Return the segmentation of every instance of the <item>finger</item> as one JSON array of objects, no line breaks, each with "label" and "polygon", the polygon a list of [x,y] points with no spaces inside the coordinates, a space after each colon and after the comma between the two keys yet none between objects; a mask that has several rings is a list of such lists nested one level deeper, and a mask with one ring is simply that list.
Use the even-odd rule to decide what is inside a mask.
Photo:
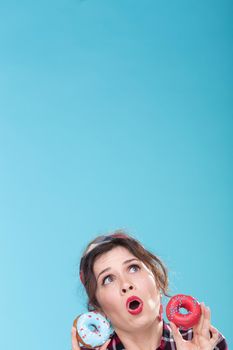
[{"label": "finger", "polygon": [[200,303],[201,311],[201,316],[197,325],[194,325],[193,328],[194,336],[200,334],[203,324],[204,320],[204,302],[202,302]]},{"label": "finger", "polygon": [[211,334],[212,332],[212,337],[210,341],[212,346],[214,347],[212,348],[214,348],[218,341],[220,333],[219,335],[219,333],[217,329],[211,325],[210,328]]},{"label": "finger", "polygon": [[179,346],[181,347],[184,342],[184,340],[176,325],[172,322],[170,322],[170,326],[172,330],[173,335],[175,342],[179,348]]},{"label": "finger", "polygon": [[212,332],[212,336],[216,334],[219,336],[220,333],[219,332],[213,325],[210,325],[210,331]]},{"label": "finger", "polygon": [[72,343],[72,350],[80,350],[80,349],[76,336],[76,328],[74,327],[73,326],[71,331]]},{"label": "finger", "polygon": [[107,347],[111,341],[111,339],[108,339],[100,348],[100,350],[106,350],[107,348]]},{"label": "finger", "polygon": [[204,307],[204,318],[201,331],[201,334],[208,339],[210,339],[210,331],[209,333],[211,324],[210,318],[211,320],[211,315],[210,308],[208,307]]}]

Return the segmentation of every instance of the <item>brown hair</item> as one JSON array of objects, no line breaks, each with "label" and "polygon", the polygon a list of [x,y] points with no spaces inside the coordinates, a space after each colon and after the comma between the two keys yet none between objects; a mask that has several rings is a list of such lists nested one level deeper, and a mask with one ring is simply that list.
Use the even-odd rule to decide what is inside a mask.
[{"label": "brown hair", "polygon": [[[118,246],[124,247],[146,265],[152,272],[155,278],[157,286],[165,296],[171,297],[168,293],[168,273],[167,269],[161,260],[155,255],[143,247],[141,243],[133,237],[128,235],[123,230],[118,230],[110,235],[99,236],[90,242],[84,252],[80,264],[80,277],[86,291],[89,300],[88,301],[87,306],[89,311],[101,308],[95,296],[96,293],[97,283],[93,270],[94,263],[96,258]],[[91,244],[97,244],[92,249]]]}]

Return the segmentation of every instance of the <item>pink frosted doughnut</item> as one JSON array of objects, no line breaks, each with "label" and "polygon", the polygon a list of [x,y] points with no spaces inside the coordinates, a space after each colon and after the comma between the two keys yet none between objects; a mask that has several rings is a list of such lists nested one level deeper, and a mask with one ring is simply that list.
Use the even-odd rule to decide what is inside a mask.
[{"label": "pink frosted doughnut", "polygon": [[[173,296],[168,303],[166,309],[166,313],[168,320],[176,324],[176,326],[185,329],[191,328],[196,324],[197,324],[200,318],[201,314],[201,309],[200,304],[196,299],[191,296],[180,294],[176,294],[178,295]],[[187,314],[183,314],[179,312],[181,308],[185,308],[188,312]]]}]

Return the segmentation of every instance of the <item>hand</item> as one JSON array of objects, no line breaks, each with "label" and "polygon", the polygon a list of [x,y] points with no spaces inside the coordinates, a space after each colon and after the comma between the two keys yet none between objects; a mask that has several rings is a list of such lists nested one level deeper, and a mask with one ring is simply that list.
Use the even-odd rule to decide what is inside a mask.
[{"label": "hand", "polygon": [[[174,323],[170,322],[170,324],[173,334],[174,339],[176,343],[177,350],[213,350],[218,341],[219,334],[216,328],[211,325],[210,318],[210,309],[203,304],[205,303],[201,303],[201,311],[202,313],[198,324],[193,327],[193,339],[188,341],[184,340],[179,330]],[[212,334],[212,337],[210,337],[210,330]]]},{"label": "hand", "polygon": [[[73,325],[71,332],[72,340],[72,350],[82,350],[82,348],[80,347],[76,337],[76,329]],[[112,339],[108,339],[101,347],[95,349],[98,350],[106,350],[111,340]]]}]

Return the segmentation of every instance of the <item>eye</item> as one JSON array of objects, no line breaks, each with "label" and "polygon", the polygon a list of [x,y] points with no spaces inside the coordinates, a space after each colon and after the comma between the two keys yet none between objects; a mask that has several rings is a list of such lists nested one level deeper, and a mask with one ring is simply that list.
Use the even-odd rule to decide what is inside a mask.
[{"label": "eye", "polygon": [[[103,285],[107,285],[111,283],[113,280],[114,276],[112,275],[108,275],[104,277],[101,284]],[[128,268],[129,271],[134,273],[135,272],[136,272],[142,268],[139,265],[135,264],[131,264]]]},{"label": "eye", "polygon": [[133,264],[129,266],[129,270],[131,271],[132,269],[134,273],[135,272],[139,270],[140,270],[140,266],[136,264]]},{"label": "eye", "polygon": [[111,275],[107,275],[107,276],[103,278],[102,283],[102,285],[106,285],[110,283],[111,283],[111,282],[113,279]]}]

